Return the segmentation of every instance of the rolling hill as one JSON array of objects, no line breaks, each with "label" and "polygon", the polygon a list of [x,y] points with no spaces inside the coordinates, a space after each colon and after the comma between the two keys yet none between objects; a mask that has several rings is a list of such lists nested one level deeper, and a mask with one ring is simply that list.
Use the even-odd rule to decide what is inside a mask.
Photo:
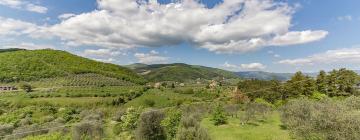
[{"label": "rolling hill", "polygon": [[132,71],[130,69],[113,64],[99,62],[78,56],[69,53],[64,51],[53,50],[49,49],[41,50],[19,50],[14,49],[10,50],[6,50],[0,51],[0,82],[28,81],[32,81],[41,79],[46,78],[50,78],[70,76],[81,74],[90,74],[90,73],[118,79],[135,83],[144,83],[145,79]]},{"label": "rolling hill", "polygon": [[199,78],[202,79],[208,79],[208,80],[216,78],[238,78],[238,76],[232,72],[227,71],[215,68],[206,67],[204,66],[190,65],[181,63],[167,64],[156,64],[152,65],[140,64],[139,63],[125,66],[132,69],[138,73],[142,75],[147,79],[151,81],[174,81],[183,82],[191,80],[195,80]]}]

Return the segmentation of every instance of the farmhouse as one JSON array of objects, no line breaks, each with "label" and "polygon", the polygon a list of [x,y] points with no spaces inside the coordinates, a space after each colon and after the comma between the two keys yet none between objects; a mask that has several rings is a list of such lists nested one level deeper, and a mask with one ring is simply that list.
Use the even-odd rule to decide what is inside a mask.
[{"label": "farmhouse", "polygon": [[17,88],[13,86],[0,86],[0,91],[10,91],[17,90]]}]

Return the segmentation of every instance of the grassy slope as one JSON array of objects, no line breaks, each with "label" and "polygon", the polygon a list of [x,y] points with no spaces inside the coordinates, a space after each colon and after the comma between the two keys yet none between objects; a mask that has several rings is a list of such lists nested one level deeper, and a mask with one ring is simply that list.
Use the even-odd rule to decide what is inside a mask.
[{"label": "grassy slope", "polygon": [[208,117],[202,121],[202,126],[204,126],[208,131],[213,140],[289,140],[290,138],[289,134],[286,130],[282,130],[280,126],[281,124],[279,114],[275,113],[269,117],[265,122],[261,122],[257,123],[259,125],[241,125],[241,123],[240,119],[236,118],[229,118],[229,121],[227,125],[215,126],[213,124]]},{"label": "grassy slope", "polygon": [[190,65],[178,63],[174,64],[162,64],[150,65],[146,66],[138,64],[134,65],[130,65],[129,67],[140,73],[147,71],[151,71],[143,76],[149,80],[152,81],[176,81],[183,82],[189,80],[195,80],[199,78],[206,79],[212,79],[217,77],[220,78],[224,77],[227,78],[237,78],[237,77],[234,73],[227,71],[219,69],[201,66]]},{"label": "grassy slope", "polygon": [[128,69],[117,65],[99,62],[88,59],[71,54],[64,51],[50,50],[36,50],[32,51],[26,50],[19,50],[21,51],[6,52],[0,53],[0,81],[6,82],[10,82],[15,80],[37,80],[43,78],[47,78],[60,77],[75,74],[94,73],[103,75],[108,77],[112,77],[129,81],[137,83],[143,83],[144,79],[135,73]]}]

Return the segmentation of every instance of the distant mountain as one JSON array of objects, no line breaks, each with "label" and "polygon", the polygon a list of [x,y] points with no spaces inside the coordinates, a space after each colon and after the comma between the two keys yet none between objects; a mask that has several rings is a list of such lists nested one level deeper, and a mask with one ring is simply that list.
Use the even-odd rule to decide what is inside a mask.
[{"label": "distant mountain", "polygon": [[141,75],[142,75],[147,79],[151,81],[174,81],[183,82],[191,80],[195,80],[199,78],[201,79],[205,79],[224,78],[238,78],[238,76],[232,72],[215,68],[212,68],[203,66],[191,65],[181,63],[169,64],[157,64],[151,65],[141,64],[137,64],[127,65],[126,67],[133,69],[135,71]]},{"label": "distant mountain", "polygon": [[113,64],[99,62],[78,56],[69,53],[64,51],[52,50],[48,49],[42,50],[23,50],[13,49],[11,50],[3,51],[0,55],[0,82],[9,82],[25,80],[26,81],[37,80],[45,78],[52,78],[69,76],[81,74],[96,74],[112,78],[128,81],[134,83],[145,83],[145,79],[132,71],[130,69]]},{"label": "distant mountain", "polygon": [[270,80],[277,79],[275,80],[285,81],[290,79],[293,74],[294,73],[275,73],[260,71],[245,71],[241,72],[235,72],[235,74],[242,78],[247,79],[251,79],[266,80]]}]

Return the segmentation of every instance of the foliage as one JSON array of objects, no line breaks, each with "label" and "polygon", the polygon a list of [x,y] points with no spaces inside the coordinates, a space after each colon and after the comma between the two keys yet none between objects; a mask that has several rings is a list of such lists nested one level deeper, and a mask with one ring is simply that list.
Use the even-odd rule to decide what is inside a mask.
[{"label": "foliage", "polygon": [[218,104],[212,114],[212,119],[211,119],[214,123],[214,125],[219,125],[226,124],[227,122],[227,118],[225,114],[225,112],[223,106],[219,104],[219,106]]},{"label": "foliage", "polygon": [[145,105],[147,105],[149,107],[153,107],[155,105],[155,101],[151,99],[145,99],[144,101]]},{"label": "foliage", "polygon": [[230,78],[238,78],[234,73],[227,71],[219,69],[200,66],[196,66],[178,63],[175,64],[160,64],[150,65],[139,67],[135,67],[135,71],[139,72],[150,71],[150,72],[145,75],[144,74],[145,78],[151,81],[161,82],[162,81],[168,81],[185,82],[191,80],[195,80],[199,78],[202,79],[212,79],[216,77],[218,77],[223,78],[221,77]]},{"label": "foliage", "polygon": [[106,76],[133,82],[136,83],[144,83],[143,79],[135,73],[128,69],[117,65],[106,63],[99,62],[84,58],[68,53],[64,51],[59,51],[47,49],[45,50],[32,50],[34,51],[26,50],[0,53],[0,82],[28,81],[34,80],[38,80],[44,78],[62,77],[64,76],[89,73],[94,73]]},{"label": "foliage", "polygon": [[182,115],[182,112],[180,110],[174,109],[169,109],[171,110],[167,111],[166,116],[162,122],[161,123],[161,124],[164,128],[167,134],[168,139],[172,139],[175,138],[177,132],[179,127]]},{"label": "foliage", "polygon": [[329,99],[322,100],[317,102],[306,99],[297,99],[291,101],[283,107],[282,112],[282,120],[285,125],[292,133],[296,138],[301,139],[342,139],[353,140],[358,139],[359,135],[360,123],[359,114],[350,109],[341,101],[333,101]]},{"label": "foliage", "polygon": [[137,108],[137,109],[133,107],[129,107],[129,109],[128,107],[125,113],[121,118],[120,127],[121,131],[135,130],[138,124],[138,120],[140,116],[141,110],[141,108]]},{"label": "foliage", "polygon": [[139,140],[164,140],[166,139],[166,135],[165,131],[161,125],[161,122],[164,118],[164,113],[158,110],[151,110],[141,114],[140,118],[136,132],[136,139]]},{"label": "foliage", "polygon": [[242,117],[241,120],[242,120],[242,124],[249,123],[251,121],[255,121],[259,119],[265,119],[269,113],[270,113],[272,109],[269,105],[268,103],[264,103],[257,101],[259,102],[251,102],[246,105],[245,112]]},{"label": "foliage", "polygon": [[30,84],[26,83],[22,83],[20,86],[21,89],[28,93],[33,91],[33,88]]},{"label": "foliage", "polygon": [[178,133],[176,137],[177,140],[209,140],[211,139],[209,135],[205,129],[201,127],[197,120],[192,116],[188,116],[190,117],[184,117],[181,121],[180,130],[179,128]]}]

